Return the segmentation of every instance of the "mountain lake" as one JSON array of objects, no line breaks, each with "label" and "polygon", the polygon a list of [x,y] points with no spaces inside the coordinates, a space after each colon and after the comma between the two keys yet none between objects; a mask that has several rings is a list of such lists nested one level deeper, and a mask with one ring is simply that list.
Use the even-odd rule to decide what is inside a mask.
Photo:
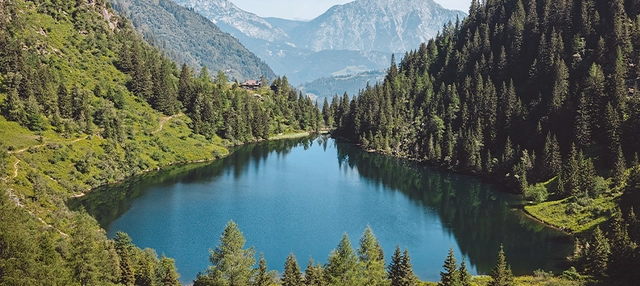
[{"label": "mountain lake", "polygon": [[286,257],[293,251],[303,272],[310,258],[325,264],[332,249],[336,248],[343,234],[347,233],[355,250],[365,227],[370,226],[384,250],[387,265],[396,245],[409,250],[414,271],[423,281],[437,281],[449,248],[453,246],[458,264],[464,257],[472,274],[489,274],[496,262],[499,249],[503,243],[507,261],[516,275],[531,275],[535,269],[557,272],[566,269],[565,260],[573,251],[572,237],[533,221],[515,207],[522,203],[521,197],[499,191],[500,187],[475,177],[442,171],[410,161],[364,151],[355,146],[324,136],[306,138],[271,141],[236,147],[228,157],[208,163],[176,166],[129,179],[122,183],[94,190],[86,196],[69,202],[74,210],[82,206],[97,219],[111,239],[118,230],[128,233],[137,247],[154,249],[159,253],[175,259],[181,283],[189,283],[209,266],[209,249],[215,249],[226,224],[231,220],[237,222],[247,241],[245,247],[255,246],[257,254],[264,253],[269,269],[282,273]]}]

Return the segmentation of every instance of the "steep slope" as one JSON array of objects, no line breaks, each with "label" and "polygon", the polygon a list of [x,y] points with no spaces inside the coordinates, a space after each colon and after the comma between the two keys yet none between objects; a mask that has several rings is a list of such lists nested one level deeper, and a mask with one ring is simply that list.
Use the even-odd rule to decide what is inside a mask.
[{"label": "steep slope", "polygon": [[[250,38],[268,41],[269,42],[284,42],[288,41],[288,36],[282,29],[272,26],[270,23],[256,15],[242,10],[236,6],[231,1],[225,0],[174,0],[178,4],[190,8],[212,21],[222,29],[230,33],[237,37],[238,32]],[[238,31],[236,33],[230,32],[232,30]]]},{"label": "steep slope", "polygon": [[[353,69],[357,72],[380,69],[388,66],[391,52],[404,52],[430,37],[448,21],[455,21],[455,16],[459,13],[462,17],[464,13],[445,10],[435,3],[425,5],[415,4],[420,1],[410,0],[411,5],[398,2],[393,5],[386,5],[384,1],[378,1],[375,7],[365,1],[356,1],[360,7],[371,6],[367,9],[349,9],[350,15],[342,14],[334,14],[330,17],[329,12],[315,20],[308,22],[292,21],[274,18],[263,19],[254,14],[243,11],[227,0],[174,0],[178,4],[196,11],[215,23],[222,30],[232,35],[263,60],[278,74],[287,76],[292,84],[296,85],[341,72],[347,69]],[[343,29],[350,27],[349,32],[314,34],[321,23],[324,27],[337,24]],[[383,29],[387,29],[390,24],[387,18],[393,18],[393,25],[402,25],[402,32],[394,38],[390,34],[383,36]],[[373,20],[380,22],[380,29],[371,29],[362,23]],[[319,41],[328,41],[346,43],[343,45],[318,45]],[[401,46],[396,45],[392,50],[388,41],[405,43]],[[329,11],[343,10],[339,5]],[[380,36],[364,36],[374,33],[380,32]],[[425,34],[422,27],[428,27],[429,34]],[[409,22],[416,27],[405,27]],[[346,44],[354,41],[353,45]],[[381,15],[387,13],[392,16]]]},{"label": "steep slope", "polygon": [[640,2],[611,1],[495,0],[491,1],[474,1],[469,17],[459,26],[447,26],[439,36],[406,55],[398,65],[392,63],[383,83],[366,89],[352,102],[346,96],[325,112],[332,115],[338,132],[370,149],[429,162],[442,167],[486,176],[505,183],[514,191],[537,203],[553,200],[526,210],[535,210],[545,222],[553,221],[559,227],[576,233],[589,232],[612,217],[617,201],[626,213],[631,205],[640,209],[640,166],[637,158],[640,151],[640,95],[639,91]]},{"label": "steep slope", "polygon": [[460,11],[448,10],[431,0],[358,0],[342,5],[336,5],[317,18],[296,28],[290,35],[296,45],[315,51],[330,49],[339,50],[378,51],[392,53],[405,52],[434,37],[444,24],[450,21],[455,22],[456,16],[462,19],[466,14]]},{"label": "steep slope", "polygon": [[237,79],[241,81],[249,79],[258,79],[263,75],[269,79],[275,79],[275,74],[268,65],[255,55],[249,51],[230,35],[221,31],[215,24],[200,15],[169,0],[115,0],[110,3],[114,9],[130,18],[136,29],[177,63],[186,63],[191,67],[198,70],[205,64],[211,71],[223,70],[230,79]]},{"label": "steep slope", "polygon": [[84,210],[72,211],[65,204],[70,198],[83,196],[89,190],[174,164],[213,160],[229,153],[225,146],[268,139],[271,134],[300,129],[318,129],[318,111],[308,98],[302,98],[283,80],[275,78],[273,89],[266,86],[253,92],[229,84],[224,73],[218,73],[214,82],[204,67],[197,76],[186,64],[180,69],[160,52],[142,40],[127,19],[119,17],[104,1],[80,0],[42,1],[0,0],[0,219],[0,285],[42,285],[44,280],[52,285],[147,285],[156,280],[164,280],[168,286],[179,284],[173,260],[136,248],[124,234],[109,241],[93,219]]}]

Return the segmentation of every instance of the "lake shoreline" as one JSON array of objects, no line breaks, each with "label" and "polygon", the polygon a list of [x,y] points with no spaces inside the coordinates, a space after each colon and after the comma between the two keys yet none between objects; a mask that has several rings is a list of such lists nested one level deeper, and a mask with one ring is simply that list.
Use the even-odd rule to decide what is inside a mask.
[{"label": "lake shoreline", "polygon": [[118,184],[135,177],[148,174],[153,172],[157,172],[165,169],[171,167],[186,165],[212,162],[216,160],[223,159],[234,153],[228,148],[243,146],[249,144],[253,144],[270,141],[289,139],[295,139],[308,137],[317,134],[326,134],[328,133],[319,132],[317,133],[304,131],[306,132],[297,132],[285,134],[280,134],[275,136],[269,137],[269,139],[258,140],[253,142],[246,142],[242,144],[231,146],[224,146],[226,153],[217,155],[215,157],[196,160],[171,162],[161,166],[144,170],[110,183],[104,184],[90,188],[83,192],[77,193],[67,198],[70,199],[76,199],[84,197],[89,193],[101,188]]},{"label": "lake shoreline", "polygon": [[[486,182],[494,184],[500,187],[498,189],[502,192],[520,196],[524,200],[521,193],[516,192],[500,179],[493,176],[488,176],[472,172],[458,170],[454,168],[431,163],[428,161],[413,157],[396,155],[373,149],[364,149],[361,144],[356,143],[346,138],[338,136],[331,136],[333,138],[355,146],[366,152],[384,155],[415,162],[421,165],[436,168],[439,170],[467,176],[477,177]],[[578,235],[571,231],[566,227],[552,224],[547,222],[542,218],[536,216],[526,210],[523,204],[518,206],[518,210],[533,220],[541,224],[559,231],[574,238]]]}]

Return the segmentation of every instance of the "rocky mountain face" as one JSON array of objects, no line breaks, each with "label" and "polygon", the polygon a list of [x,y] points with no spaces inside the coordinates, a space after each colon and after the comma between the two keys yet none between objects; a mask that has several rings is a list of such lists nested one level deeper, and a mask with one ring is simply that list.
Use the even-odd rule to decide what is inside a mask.
[{"label": "rocky mountain face", "polygon": [[408,50],[417,49],[419,44],[436,35],[437,31],[448,21],[454,22],[458,16],[462,19],[466,14],[460,11],[446,10],[432,0],[359,0],[343,5],[336,5],[314,20],[307,22],[286,20],[274,18],[262,18],[254,14],[242,10],[228,0],[172,0],[180,5],[192,9],[209,19],[224,31],[234,36],[246,47],[265,61],[278,75],[286,75],[292,84],[300,84],[329,76],[337,76],[387,68],[389,64],[392,53],[404,54]]},{"label": "rocky mountain face", "polygon": [[264,19],[252,13],[240,9],[230,1],[226,0],[175,0],[176,3],[185,7],[190,8],[209,19],[226,32],[236,36],[238,32],[250,38],[264,40],[270,42],[286,42],[289,38],[287,34],[280,28],[273,26]]},{"label": "rocky mountain face", "polygon": [[443,25],[449,21],[455,22],[456,16],[461,18],[467,15],[462,12],[446,9],[432,0],[359,0],[342,5],[336,5],[319,17],[307,23],[296,28],[290,35],[298,46],[315,51],[326,50],[355,50],[368,52],[375,51],[394,53],[401,53],[418,47],[420,43],[425,42],[436,35]]},{"label": "rocky mountain face", "polygon": [[112,0],[111,5],[115,10],[131,19],[135,28],[164,53],[179,64],[186,63],[198,72],[203,65],[215,73],[218,69],[224,71],[229,79],[236,79],[240,81],[259,78],[263,75],[268,78],[275,78],[275,73],[264,61],[246,48],[235,38],[224,32],[209,20],[195,12],[168,0]]}]

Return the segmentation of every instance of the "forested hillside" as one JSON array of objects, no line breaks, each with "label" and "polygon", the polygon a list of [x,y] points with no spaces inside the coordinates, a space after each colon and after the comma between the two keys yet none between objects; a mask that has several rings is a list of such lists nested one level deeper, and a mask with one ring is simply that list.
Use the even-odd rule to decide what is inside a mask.
[{"label": "forested hillside", "polygon": [[0,4],[0,285],[132,285],[177,285],[177,273],[172,260],[149,249],[142,250],[134,246],[125,233],[109,241],[93,219],[85,211],[71,212],[65,204],[69,197],[82,195],[95,187],[120,181],[131,176],[176,163],[211,160],[227,154],[226,146],[267,139],[270,135],[289,131],[318,129],[319,111],[308,98],[304,98],[288,85],[286,78],[276,79],[273,84],[251,92],[228,84],[225,74],[220,72],[213,81],[205,67],[197,74],[186,65],[181,68],[143,41],[126,18],[117,17],[104,1],[39,1],[4,0]]},{"label": "forested hillside", "polygon": [[348,95],[336,99],[324,111],[325,119],[335,126],[339,135],[359,143],[364,148],[423,161],[454,170],[482,175],[505,183],[535,202],[548,202],[526,208],[545,221],[574,232],[594,232],[594,237],[603,236],[596,226],[617,216],[618,224],[610,227],[606,249],[602,241],[583,244],[581,253],[585,272],[597,275],[608,273],[618,278],[623,265],[639,265],[637,222],[632,207],[640,208],[640,166],[637,161],[640,148],[640,96],[637,91],[640,72],[640,1],[497,0],[477,1],[473,0],[468,18],[461,22],[447,24],[436,38],[405,54],[398,64],[393,61],[383,83],[369,87],[352,100]]},{"label": "forested hillside", "polygon": [[275,79],[276,75],[266,63],[245,48],[239,41],[228,34],[221,31],[215,24],[192,10],[187,9],[169,0],[154,1],[148,0],[116,0],[110,2],[114,9],[131,20],[135,28],[147,39],[175,62],[185,63],[190,67],[198,70],[203,66],[207,66],[210,70],[223,70],[229,79],[243,81],[251,79],[259,79],[262,75],[269,79]]}]

